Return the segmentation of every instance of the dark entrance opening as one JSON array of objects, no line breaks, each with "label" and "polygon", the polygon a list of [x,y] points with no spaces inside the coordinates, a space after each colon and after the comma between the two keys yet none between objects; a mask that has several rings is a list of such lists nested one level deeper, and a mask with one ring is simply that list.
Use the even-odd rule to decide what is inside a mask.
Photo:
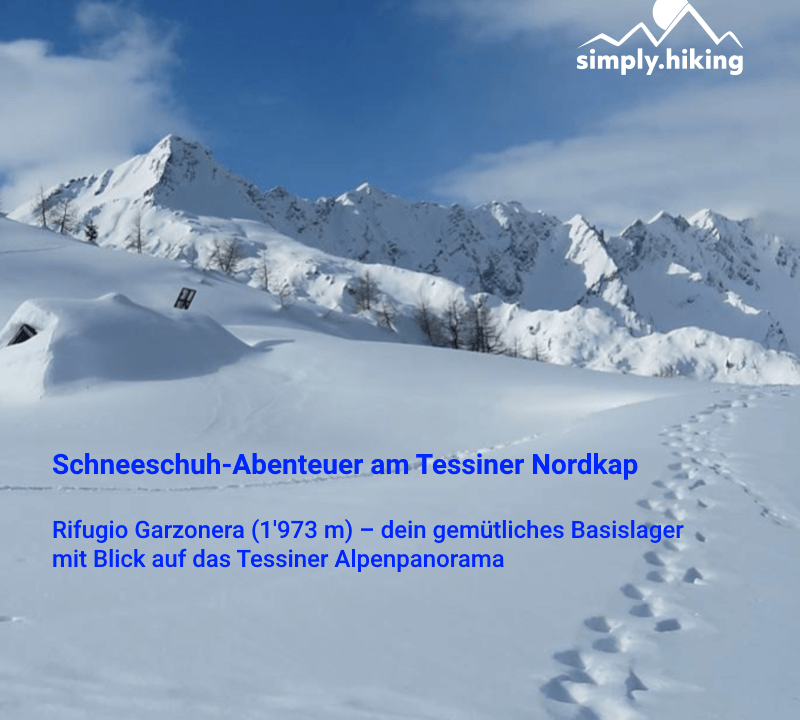
[{"label": "dark entrance opening", "polygon": [[36,329],[27,324],[22,324],[17,332],[8,344],[10,346],[19,344],[27,341],[36,335],[38,335]]}]

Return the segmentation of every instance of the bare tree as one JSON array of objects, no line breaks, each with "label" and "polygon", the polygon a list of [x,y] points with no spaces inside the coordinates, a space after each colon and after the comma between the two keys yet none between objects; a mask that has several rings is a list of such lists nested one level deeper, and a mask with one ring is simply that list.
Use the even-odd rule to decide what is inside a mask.
[{"label": "bare tree", "polygon": [[377,311],[377,321],[379,326],[389,330],[394,330],[394,321],[397,316],[397,307],[390,299],[384,296],[381,301]]},{"label": "bare tree", "polygon": [[468,336],[467,345],[468,349],[477,352],[493,354],[502,353],[504,349],[500,337],[499,325],[489,310],[487,302],[488,296],[483,292],[475,298],[467,313],[467,332]]},{"label": "bare tree", "polygon": [[215,266],[226,275],[230,276],[236,272],[240,262],[244,257],[244,250],[240,238],[234,238],[222,240],[215,239],[213,246],[214,248],[208,262]]},{"label": "bare tree", "polygon": [[126,248],[131,249],[135,249],[138,254],[141,254],[143,250],[144,240],[144,235],[142,223],[142,212],[137,212],[134,217],[133,222],[133,226],[128,237]]},{"label": "bare tree", "polygon": [[673,365],[669,364],[670,365],[662,366],[655,376],[662,378],[674,378],[680,376],[680,370]]},{"label": "bare tree", "polygon": [[510,344],[505,347],[504,354],[510,357],[515,358],[525,357],[522,344],[520,338],[515,334],[512,339]]},{"label": "bare tree", "polygon": [[468,339],[468,331],[467,320],[468,308],[462,299],[455,292],[448,301],[444,313],[444,329],[446,345],[451,348],[456,349],[461,349],[465,344]]},{"label": "bare tree", "polygon": [[440,346],[445,344],[443,330],[441,320],[432,310],[430,304],[424,297],[420,296],[414,311],[414,317],[418,325],[428,341],[433,346]]},{"label": "bare tree", "polygon": [[292,290],[291,286],[287,281],[282,285],[278,295],[279,301],[282,309],[285,309],[291,306],[292,302]]},{"label": "bare tree", "polygon": [[72,198],[63,197],[52,206],[48,212],[51,218],[51,223],[52,227],[62,234],[70,234],[75,228],[77,224],[77,216]]},{"label": "bare tree", "polygon": [[40,185],[39,191],[33,209],[34,214],[40,227],[44,229],[49,229],[48,219],[52,205],[52,196],[50,195],[46,196],[43,187]]},{"label": "bare tree", "polygon": [[97,227],[91,218],[84,227],[84,234],[86,238],[87,243],[92,244],[97,244],[97,240],[99,235],[99,231]]},{"label": "bare tree", "polygon": [[546,363],[550,361],[547,353],[536,339],[534,338],[531,349],[527,356],[531,360]]},{"label": "bare tree", "polygon": [[358,276],[353,278],[350,290],[355,300],[355,307],[357,312],[365,311],[370,311],[375,303],[377,298],[377,287],[371,276],[370,272],[368,269],[363,276]]},{"label": "bare tree", "polygon": [[266,249],[261,251],[253,277],[262,289],[269,292],[269,268],[267,260],[267,252]]},{"label": "bare tree", "polygon": [[190,268],[195,269],[197,265],[199,258],[199,254],[196,246],[190,245],[185,247],[182,251],[185,262],[187,262]]}]

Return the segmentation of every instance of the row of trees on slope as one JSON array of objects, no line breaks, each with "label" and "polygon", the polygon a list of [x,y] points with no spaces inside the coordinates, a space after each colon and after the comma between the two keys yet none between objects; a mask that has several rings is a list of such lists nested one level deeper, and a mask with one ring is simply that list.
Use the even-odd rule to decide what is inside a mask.
[{"label": "row of trees on slope", "polygon": [[[453,293],[448,300],[443,311],[437,312],[429,301],[423,297],[419,298],[413,313],[414,320],[430,345],[440,347],[490,354],[505,355],[545,361],[545,355],[536,342],[526,349],[517,336],[507,343],[503,338],[499,321],[491,312],[488,305],[489,296],[484,292],[466,300],[457,293]],[[355,277],[348,285],[348,291],[353,296],[357,312],[374,313],[379,325],[388,329],[394,329],[394,322],[397,315],[397,309],[390,299],[380,293],[368,270],[363,275]]]},{"label": "row of trees on slope", "polygon": [[[82,223],[79,219],[72,198],[59,196],[58,192],[47,196],[41,187],[32,211],[38,225],[43,229],[58,232],[65,235],[72,235],[82,229],[87,242],[95,244],[99,236],[99,230],[91,219]],[[216,269],[229,276],[237,272],[241,262],[245,258],[244,247],[238,238],[215,240],[204,270]],[[125,244],[126,249],[142,254],[145,247],[145,235],[141,211],[133,217],[132,225]],[[259,269],[263,275],[263,287],[268,288],[268,274],[265,259]]]},{"label": "row of trees on slope", "polygon": [[78,228],[78,219],[72,199],[67,197],[58,197],[57,194],[45,195],[43,188],[40,188],[33,210],[39,226],[47,230],[53,230],[63,234],[70,234]]},{"label": "row of trees on slope", "polygon": [[72,198],[64,196],[60,198],[57,192],[46,196],[41,186],[33,210],[38,225],[46,230],[51,230],[64,235],[71,235],[82,229],[87,242],[95,244],[99,235],[99,230],[91,219],[83,223],[80,222]]},{"label": "row of trees on slope", "polygon": [[[48,196],[41,186],[32,210],[38,224],[42,229],[54,231],[66,235],[74,235],[82,230],[87,242],[96,244],[99,234],[99,230],[91,218],[85,221],[80,220],[72,198],[62,195],[57,191]],[[142,221],[142,216],[140,212],[134,216],[132,226],[125,245],[126,249],[136,251],[139,255],[144,251],[145,237]]]},{"label": "row of trees on slope", "polygon": [[[545,357],[536,344],[526,350],[516,336],[510,344],[503,341],[498,321],[489,310],[487,294],[481,293],[468,300],[454,293],[447,302],[443,311],[437,312],[428,300],[421,298],[414,309],[413,317],[428,343],[433,346],[491,354],[501,354],[543,361]],[[373,314],[381,327],[393,331],[398,312],[396,305],[385,295],[381,294],[370,272],[366,271],[363,275],[353,277],[346,290],[353,296],[356,312]],[[72,199],[54,194],[47,196],[41,188],[34,207],[37,224],[43,228],[65,234],[71,234],[82,228]],[[244,246],[238,238],[215,239],[204,270],[216,269],[228,276],[237,273],[245,256]],[[143,230],[141,214],[136,214],[125,247],[140,254],[144,251],[145,234]],[[266,252],[262,251],[253,272],[253,278],[262,289],[270,291],[270,275]],[[82,227],[86,240],[95,244],[99,232],[90,219]],[[285,284],[279,294],[282,307],[286,304],[290,291]]]}]

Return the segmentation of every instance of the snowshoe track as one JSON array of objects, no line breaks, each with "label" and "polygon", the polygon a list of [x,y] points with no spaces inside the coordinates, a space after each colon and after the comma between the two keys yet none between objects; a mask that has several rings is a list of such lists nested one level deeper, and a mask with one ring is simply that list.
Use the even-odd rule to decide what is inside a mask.
[{"label": "snowshoe track", "polygon": [[614,616],[592,615],[583,620],[576,645],[553,653],[558,670],[539,687],[548,715],[559,720],[636,720],[648,717],[641,697],[673,683],[649,669],[649,660],[663,642],[680,642],[680,636],[698,625],[698,616],[680,603],[676,589],[691,587],[701,592],[704,585],[713,581],[713,572],[704,561],[705,549],[714,539],[704,528],[704,518],[715,511],[716,504],[705,493],[714,485],[724,482],[736,485],[751,498],[764,518],[780,525],[789,524],[789,520],[777,512],[742,479],[736,476],[718,447],[719,434],[727,425],[737,422],[754,403],[778,391],[749,390],[734,399],[717,402],[682,423],[664,428],[660,434],[663,444],[671,449],[674,459],[668,466],[664,477],[652,482],[653,493],[636,501],[636,505],[652,514],[652,523],[678,522],[689,524],[680,540],[665,540],[642,553],[640,576],[621,585],[619,608]]}]

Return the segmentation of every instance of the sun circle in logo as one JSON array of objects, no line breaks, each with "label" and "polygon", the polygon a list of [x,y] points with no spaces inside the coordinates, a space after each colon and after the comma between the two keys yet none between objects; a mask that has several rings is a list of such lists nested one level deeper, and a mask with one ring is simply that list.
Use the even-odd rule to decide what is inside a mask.
[{"label": "sun circle in logo", "polygon": [[669,27],[688,3],[686,0],[656,0],[653,10],[653,17],[658,26],[665,30]]}]

